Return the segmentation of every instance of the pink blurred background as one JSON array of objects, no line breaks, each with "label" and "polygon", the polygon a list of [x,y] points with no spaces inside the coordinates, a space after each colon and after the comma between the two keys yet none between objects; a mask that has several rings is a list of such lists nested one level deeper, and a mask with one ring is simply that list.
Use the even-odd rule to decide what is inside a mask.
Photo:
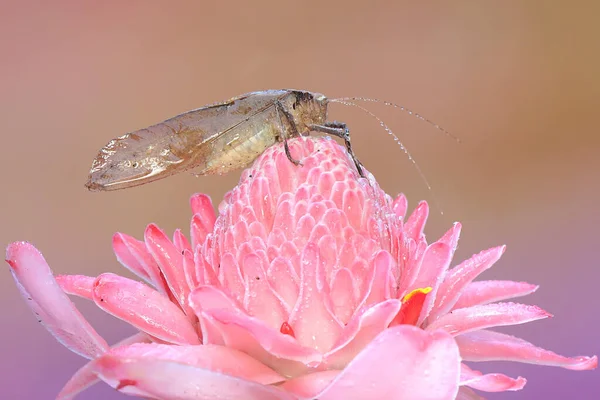
[{"label": "pink blurred background", "polygon": [[[110,193],[90,193],[82,187],[96,151],[113,137],[194,108],[253,90],[289,87],[323,92],[330,97],[360,95],[396,101],[424,114],[464,139],[460,146],[430,126],[397,111],[369,104],[397,133],[419,163],[434,189],[430,193],[414,167],[379,125],[360,111],[332,105],[330,117],[350,123],[357,155],[390,194],[406,193],[413,208],[420,199],[428,199],[433,207],[426,233],[433,240],[457,220],[465,224],[456,262],[484,248],[507,243],[507,254],[484,278],[522,280],[542,285],[537,293],[522,300],[549,310],[556,318],[504,330],[566,355],[600,354],[597,284],[600,274],[598,238],[600,179],[598,112],[600,89],[599,2],[568,2],[445,2],[435,6],[414,2],[302,1],[290,2],[146,2],[5,2],[0,3],[0,125],[2,134],[0,244],[27,239],[40,248],[56,273],[98,274],[105,271],[124,273],[111,252],[111,235],[117,230],[141,237],[145,224],[155,222],[168,231],[189,226],[188,197],[194,192],[208,192],[216,202],[238,181],[239,173],[199,178],[186,174],[135,189]],[[36,321],[18,294],[7,270],[0,281],[2,316],[0,373],[2,399],[51,399],[84,361],[59,345]],[[525,376],[529,382],[522,392],[489,395],[491,399],[600,399],[599,371],[577,373],[553,368],[504,363],[478,368]],[[100,333],[113,344],[132,330],[85,302],[74,300]],[[126,399],[101,383],[80,396],[84,399]],[[441,215],[432,202],[435,197],[445,213]]]}]

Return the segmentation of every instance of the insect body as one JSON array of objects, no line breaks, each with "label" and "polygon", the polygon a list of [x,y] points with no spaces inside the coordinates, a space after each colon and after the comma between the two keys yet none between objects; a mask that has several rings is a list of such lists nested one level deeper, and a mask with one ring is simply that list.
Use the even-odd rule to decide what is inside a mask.
[{"label": "insect body", "polygon": [[110,141],[99,153],[93,162],[86,187],[91,190],[116,190],[145,184],[184,171],[193,169],[196,174],[200,175],[225,173],[248,165],[267,148],[278,142],[284,142],[286,153],[290,161],[298,165],[300,160],[293,160],[286,139],[307,134],[311,131],[319,131],[343,138],[361,176],[363,176],[361,165],[352,152],[349,133],[345,124],[327,121],[327,108],[329,101],[323,94],[294,90],[268,90],[246,94],[224,102],[207,106],[182,114],[150,127],[129,133]]}]

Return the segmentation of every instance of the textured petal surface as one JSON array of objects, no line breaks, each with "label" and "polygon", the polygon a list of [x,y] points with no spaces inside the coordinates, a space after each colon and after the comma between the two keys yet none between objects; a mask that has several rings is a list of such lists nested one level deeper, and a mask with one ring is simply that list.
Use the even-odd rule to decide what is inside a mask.
[{"label": "textured petal surface", "polygon": [[[97,376],[93,368],[94,361],[90,361],[77,371],[66,384],[58,395],[56,400],[66,400],[74,398],[78,394],[96,383],[100,380]],[[147,335],[143,333],[138,333],[121,341],[112,347],[114,348],[129,345],[135,343],[149,342],[150,341]]]},{"label": "textured petal surface", "polygon": [[189,321],[180,309],[166,297],[162,294],[142,283],[108,273],[99,276],[94,285],[94,300],[98,306],[107,312],[131,324],[137,328],[155,337],[167,342],[177,344],[199,344],[198,335]]},{"label": "textured petal surface", "polygon": [[136,361],[153,360],[171,361],[205,369],[229,375],[267,385],[282,382],[285,378],[248,355],[239,351],[222,346],[210,345],[179,346],[151,343],[140,343],[127,346],[118,347],[108,352],[106,356],[116,357],[122,360]]},{"label": "textured petal surface", "polygon": [[[386,330],[370,343],[326,389],[315,397],[321,400],[355,399],[432,400],[453,400],[457,395],[460,370],[460,359],[457,346],[452,338],[444,332],[427,332],[411,326],[401,325]],[[383,368],[373,368],[378,365],[387,366]]]},{"label": "textured petal surface", "polygon": [[474,255],[469,259],[450,270],[441,285],[436,298],[434,308],[430,316],[431,321],[452,309],[461,294],[462,290],[480,274],[491,267],[501,257],[505,250],[505,246],[498,247],[486,250]]},{"label": "textured petal surface", "polygon": [[22,295],[37,318],[56,339],[74,352],[86,358],[93,358],[99,356],[108,349],[108,345],[83,317],[57,283],[49,267],[40,252],[32,245],[26,242],[18,242],[10,245],[7,250],[6,258],[16,283]]},{"label": "textured petal surface", "polygon": [[461,370],[460,384],[468,386],[478,390],[489,392],[496,392],[521,390],[526,385],[526,380],[521,377],[514,379],[502,374],[496,373],[488,374],[484,374],[478,371],[473,370],[462,363]]},{"label": "textured petal surface", "polygon": [[430,330],[442,329],[453,335],[458,335],[467,332],[496,326],[515,325],[533,321],[551,316],[550,314],[536,306],[525,305],[514,303],[497,303],[488,305],[476,306],[455,310],[451,313],[447,314],[435,321],[426,328]]},{"label": "textured petal surface", "polygon": [[462,292],[453,308],[454,309],[470,307],[476,305],[481,305],[527,295],[536,291],[538,286],[523,282],[505,281],[477,281],[469,284]]},{"label": "textured petal surface", "polygon": [[522,339],[505,334],[486,330],[471,332],[456,337],[462,356],[466,361],[498,361],[502,360],[560,367],[573,370],[583,370],[596,369],[598,362],[597,357],[584,357],[584,356],[568,358],[538,347]]},{"label": "textured petal surface", "polygon": [[209,370],[171,361],[151,359],[147,360],[134,360],[126,359],[116,356],[109,355],[100,358],[94,365],[97,373],[107,383],[125,393],[150,398],[177,400],[237,400],[241,399],[252,400],[292,400],[296,397],[280,389]]}]

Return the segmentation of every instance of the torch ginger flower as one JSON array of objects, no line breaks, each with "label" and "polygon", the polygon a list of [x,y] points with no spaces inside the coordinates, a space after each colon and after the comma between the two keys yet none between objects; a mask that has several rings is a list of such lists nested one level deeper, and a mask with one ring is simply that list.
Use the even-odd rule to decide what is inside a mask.
[{"label": "torch ginger flower", "polygon": [[[8,246],[7,259],[21,293],[46,328],[65,346],[91,361],[75,374],[57,398],[69,399],[100,379],[123,393],[157,399],[456,399],[479,398],[472,389],[490,392],[522,389],[526,380],[498,374],[482,374],[462,362],[504,360],[558,366],[576,371],[596,368],[597,357],[566,358],[517,338],[486,329],[495,326],[521,324],[550,316],[538,307],[503,301],[534,292],[538,286],[510,281],[473,281],[500,258],[505,247],[490,248],[449,269],[462,226],[457,223],[435,243],[427,244],[423,231],[429,206],[423,201],[406,220],[407,200],[402,194],[394,200],[381,190],[371,175],[361,179],[344,150],[333,139],[308,137],[290,140],[293,158],[303,160],[300,168],[289,162],[281,145],[272,146],[242,175],[239,185],[226,195],[216,216],[208,196],[193,195],[190,241],[178,230],[171,241],[155,224],[148,225],[142,242],[119,232],[112,239],[117,259],[149,285],[106,272],[96,278],[84,276],[54,276],[39,251],[24,241]],[[66,294],[85,297],[107,312],[133,325],[141,332],[110,348],[76,309]]]}]

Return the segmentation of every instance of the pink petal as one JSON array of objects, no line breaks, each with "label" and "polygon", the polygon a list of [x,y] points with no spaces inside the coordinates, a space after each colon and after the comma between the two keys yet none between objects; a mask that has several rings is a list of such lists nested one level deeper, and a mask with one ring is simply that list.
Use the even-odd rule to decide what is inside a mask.
[{"label": "pink petal", "polygon": [[[300,345],[296,339],[266,325],[260,320],[249,316],[237,306],[234,300],[221,291],[213,287],[204,286],[193,291],[190,296],[190,302],[200,319],[203,329],[204,340],[208,341],[212,335],[204,335],[205,330],[215,333],[219,332],[216,336],[228,346],[244,352],[248,354],[279,371],[283,371],[288,368],[292,371],[298,371],[298,362],[305,364],[316,363],[322,361],[322,355],[313,349]],[[307,368],[301,367],[302,372]]]},{"label": "pink petal", "polygon": [[447,244],[451,248],[453,254],[456,249],[462,228],[461,223],[455,221],[452,228],[445,233],[437,242],[442,242]]},{"label": "pink petal", "polygon": [[423,257],[418,277],[409,289],[412,290],[422,288],[431,287],[432,291],[428,294],[422,307],[421,313],[417,322],[417,326],[420,326],[424,320],[429,314],[433,307],[440,286],[452,259],[453,249],[448,244],[441,242],[437,242],[429,245]]},{"label": "pink petal", "polygon": [[495,281],[481,281],[471,282],[462,292],[453,308],[454,309],[470,307],[476,305],[482,305],[527,295],[536,291],[539,286],[523,282],[505,281]]},{"label": "pink petal", "polygon": [[457,346],[452,338],[444,332],[427,332],[412,326],[400,325],[385,330],[366,347],[333,381],[326,389],[315,397],[321,400],[385,399],[396,400],[421,399],[434,400],[453,400],[457,396],[460,368],[460,359]]},{"label": "pink petal", "polygon": [[465,386],[463,386],[459,388],[458,394],[456,398],[456,400],[485,400],[484,398],[480,396],[475,392],[471,389]]},{"label": "pink petal", "polygon": [[[94,361],[90,361],[76,372],[62,389],[56,400],[68,400],[73,398],[80,393],[96,383],[100,380],[97,376],[93,369],[93,365]],[[129,345],[134,343],[149,342],[149,339],[147,335],[143,333],[138,333],[132,336],[131,336],[112,346],[114,348],[121,346]]]},{"label": "pink petal", "polygon": [[422,238],[423,234],[424,227],[428,217],[429,212],[429,208],[426,202],[422,201],[408,218],[404,226],[404,230],[408,238],[411,238],[417,242]]},{"label": "pink petal", "polygon": [[149,253],[144,242],[138,240],[128,235],[121,233],[116,233],[113,237],[113,249],[118,261],[124,266],[135,274],[154,286],[162,293],[170,295],[170,291],[162,274],[153,258]]},{"label": "pink petal", "polygon": [[538,347],[522,339],[505,334],[486,330],[479,331],[471,332],[457,336],[455,339],[459,346],[461,352],[461,356],[467,361],[513,361],[540,365],[555,366],[578,371],[596,369],[598,362],[597,356],[589,357],[582,356],[569,358]]},{"label": "pink petal", "polygon": [[178,229],[174,232],[173,239],[173,243],[175,247],[178,251],[182,253],[186,250],[187,250],[191,252],[192,250],[190,243],[180,229]]},{"label": "pink petal", "polygon": [[175,296],[180,306],[187,312],[187,298],[190,292],[190,288],[187,284],[183,267],[183,254],[175,248],[174,244],[169,239],[163,231],[154,224],[150,224],[146,229],[144,236],[147,248],[154,258],[165,278],[171,293]]},{"label": "pink petal", "polygon": [[355,310],[356,310],[358,293],[354,285],[354,277],[348,268],[340,268],[335,274],[331,286],[330,294],[333,304],[334,311],[336,316],[342,323],[347,324]]},{"label": "pink petal", "polygon": [[[286,334],[281,333],[267,326],[260,320],[255,318],[233,313],[229,311],[216,309],[204,312],[220,323],[220,328],[223,333],[224,340],[226,345],[244,352],[277,370],[287,375],[294,375],[298,372],[285,371],[289,367],[292,371],[296,371],[298,367],[297,363],[308,365],[318,364],[322,359],[321,353],[309,347],[303,346],[294,338]],[[305,365],[300,370],[305,371]]]},{"label": "pink petal", "polygon": [[402,218],[402,219],[405,217],[408,206],[407,198],[406,198],[404,194],[399,194],[394,200],[392,204],[392,208],[397,217]]},{"label": "pink petal", "polygon": [[94,358],[102,354],[108,349],[108,345],[91,326],[80,313],[58,285],[47,263],[39,251],[32,245],[26,242],[16,242],[7,247],[6,258],[18,288],[36,317],[57,340],[72,351],[86,358]]},{"label": "pink petal", "polygon": [[107,312],[129,323],[139,329],[166,342],[183,345],[199,343],[198,335],[182,311],[164,295],[144,284],[112,274],[105,273],[99,276],[94,285],[94,301],[101,308]]},{"label": "pink petal", "polygon": [[59,275],[55,277],[58,284],[63,291],[68,294],[78,296],[92,301],[93,284],[96,278],[82,275]]},{"label": "pink petal", "polygon": [[323,282],[323,277],[319,275],[320,268],[316,267],[320,264],[320,257],[318,253],[318,247],[313,243],[308,243],[302,254],[301,267],[301,277],[300,292],[296,305],[289,318],[289,323],[292,327],[299,342],[303,345],[322,352],[330,350],[342,330],[341,324],[326,305],[326,295],[322,288],[318,287],[317,281]]},{"label": "pink petal", "polygon": [[191,400],[207,400],[211,399],[230,400],[295,400],[295,397],[273,386],[268,386],[238,378],[229,375],[171,361],[151,359],[132,360],[114,356],[106,356],[99,359],[95,366],[98,374],[103,380],[124,393],[145,397],[164,399]]},{"label": "pink petal", "polygon": [[261,320],[269,326],[279,329],[282,323],[288,319],[288,313],[279,299],[275,294],[266,277],[265,271],[267,267],[263,261],[256,253],[245,255],[243,262],[243,268],[246,276],[247,288],[245,293],[244,304],[245,308],[249,314]]},{"label": "pink petal", "polygon": [[[192,290],[204,283],[200,280],[204,276],[198,277],[196,269],[196,265],[194,260],[194,256],[191,251],[186,249],[183,254],[183,270],[187,285],[191,290]],[[190,315],[189,311],[187,314]]]},{"label": "pink petal", "polygon": [[460,386],[468,386],[475,389],[488,392],[497,392],[521,390],[526,385],[526,379],[519,377],[516,379],[511,378],[503,374],[495,373],[485,375],[478,371],[473,370],[463,364],[461,366]]},{"label": "pink petal", "polygon": [[307,374],[290,379],[287,380],[282,384],[279,387],[301,398],[314,398],[320,392],[326,388],[341,371],[337,370],[328,370],[326,371],[316,372]]},{"label": "pink petal", "polygon": [[505,245],[480,252],[464,262],[448,271],[446,276],[438,291],[433,308],[429,316],[430,322],[452,309],[465,287],[469,284],[480,274],[491,267],[501,256],[505,250]]},{"label": "pink petal", "polygon": [[329,368],[337,368],[342,369],[347,364],[370,342],[385,329],[386,329],[399,311],[401,306],[400,300],[394,299],[389,299],[389,300],[376,304],[369,308],[359,315],[355,315],[345,327],[340,336],[333,349],[325,355],[325,362]]},{"label": "pink petal", "polygon": [[396,261],[394,260],[389,252],[382,250],[375,255],[371,261],[371,265],[369,269],[372,271],[372,277],[366,292],[367,297],[366,301],[360,304],[367,306],[378,303],[390,298],[390,289],[392,281],[391,271],[396,268]]},{"label": "pink petal", "polygon": [[463,309],[458,309],[441,317],[429,325],[426,329],[431,330],[442,329],[454,336],[462,334],[467,332],[495,326],[515,325],[533,321],[549,317],[550,314],[536,306],[525,305],[514,303],[497,303],[487,305],[475,306]]},{"label": "pink petal", "polygon": [[[209,196],[204,194],[194,194],[190,199],[190,203],[193,215],[197,215],[202,224],[203,228],[206,232],[210,232],[213,230],[216,219],[216,216],[212,202]],[[205,240],[201,240],[200,243],[204,241]],[[195,249],[195,243],[193,248]]]},{"label": "pink petal", "polygon": [[284,377],[248,355],[237,350],[221,346],[211,345],[179,346],[151,343],[139,343],[110,350],[105,356],[111,357],[117,357],[123,360],[137,361],[148,360],[159,360],[176,362],[221,373],[266,385],[284,381]]}]

